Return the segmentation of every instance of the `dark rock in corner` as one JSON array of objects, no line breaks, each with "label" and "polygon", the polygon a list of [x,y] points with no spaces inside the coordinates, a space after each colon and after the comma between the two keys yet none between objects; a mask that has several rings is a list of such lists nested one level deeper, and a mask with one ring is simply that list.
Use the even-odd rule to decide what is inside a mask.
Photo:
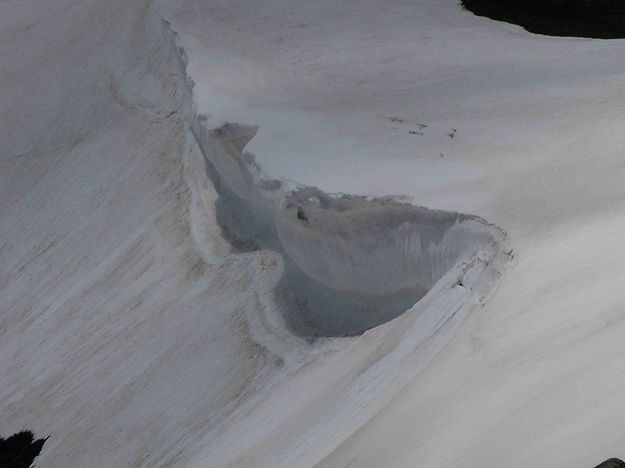
[{"label": "dark rock in corner", "polygon": [[581,37],[607,39],[625,38],[625,2],[621,0],[462,0],[462,5],[476,15],[521,26],[530,32],[544,35],[568,37]]},{"label": "dark rock in corner", "polygon": [[6,439],[0,438],[0,467],[5,468],[27,468],[31,467],[34,460],[40,453],[47,438],[35,440],[32,431],[22,431],[11,436]]},{"label": "dark rock in corner", "polygon": [[625,462],[617,458],[612,458],[610,459],[605,461],[597,466],[596,468],[625,468]]},{"label": "dark rock in corner", "polygon": [[297,212],[297,218],[304,221],[308,221],[308,217],[306,215],[304,211],[301,207],[298,207]]}]

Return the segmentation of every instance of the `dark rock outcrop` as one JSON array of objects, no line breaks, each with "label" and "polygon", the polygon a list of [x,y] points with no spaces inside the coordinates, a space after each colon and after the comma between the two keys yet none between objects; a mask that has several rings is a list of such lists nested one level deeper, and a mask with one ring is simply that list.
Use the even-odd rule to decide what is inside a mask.
[{"label": "dark rock outcrop", "polygon": [[44,444],[47,439],[35,439],[32,431],[23,431],[10,436],[6,439],[0,438],[0,467],[5,468],[30,468],[34,460],[40,453]]},{"label": "dark rock outcrop", "polygon": [[468,10],[477,15],[518,25],[533,33],[554,36],[585,37],[589,38],[612,39],[625,38],[625,3],[621,0],[462,0],[462,5]]},{"label": "dark rock outcrop", "polygon": [[611,458],[598,465],[596,468],[625,468],[625,462],[617,458]]}]

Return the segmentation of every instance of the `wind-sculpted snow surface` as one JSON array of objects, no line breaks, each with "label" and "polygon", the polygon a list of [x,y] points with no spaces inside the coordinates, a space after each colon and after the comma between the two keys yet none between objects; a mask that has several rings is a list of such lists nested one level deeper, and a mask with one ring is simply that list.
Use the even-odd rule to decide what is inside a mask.
[{"label": "wind-sculpted snow surface", "polygon": [[250,154],[244,152],[244,147],[256,132],[257,128],[228,123],[211,132],[201,127],[207,120],[198,118],[195,130],[208,163],[208,170],[220,195],[218,220],[235,245],[254,245],[275,250],[283,255],[285,264],[283,277],[277,290],[288,323],[295,332],[309,336],[337,336],[355,335],[398,316],[412,306],[453,266],[478,254],[490,259],[500,252],[504,235],[497,228],[474,216],[430,210],[413,206],[394,197],[380,198],[325,193],[313,187],[298,186],[264,176]]}]

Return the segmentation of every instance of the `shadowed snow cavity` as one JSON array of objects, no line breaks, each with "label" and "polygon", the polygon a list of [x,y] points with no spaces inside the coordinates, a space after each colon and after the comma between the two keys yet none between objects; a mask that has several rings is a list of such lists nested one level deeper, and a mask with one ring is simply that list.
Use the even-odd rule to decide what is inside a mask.
[{"label": "shadowed snow cavity", "polygon": [[217,217],[225,237],[236,248],[243,250],[258,248],[271,249],[281,254],[284,261],[284,272],[274,294],[292,331],[312,339],[318,336],[352,336],[391,320],[411,308],[453,266],[481,252],[490,252],[498,248],[497,229],[477,217],[456,213],[430,210],[403,203],[394,198],[374,198],[341,194],[329,195],[314,187],[290,186],[280,181],[265,179],[251,156],[243,151],[245,145],[253,136],[258,128],[227,124],[219,129],[208,132],[199,125],[193,130],[205,156],[207,171],[219,195]]}]

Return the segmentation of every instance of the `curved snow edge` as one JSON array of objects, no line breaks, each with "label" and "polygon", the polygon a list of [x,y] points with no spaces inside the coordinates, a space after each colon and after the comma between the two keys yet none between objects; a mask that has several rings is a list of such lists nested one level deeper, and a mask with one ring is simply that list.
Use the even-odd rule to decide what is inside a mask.
[{"label": "curved snow edge", "polygon": [[[373,416],[422,369],[437,351],[443,347],[473,307],[486,301],[495,288],[513,252],[507,249],[506,235],[501,229],[476,217],[463,215],[489,230],[495,241],[491,250],[477,252],[450,268],[417,303],[399,317],[369,330],[359,337],[346,339],[326,338],[310,344],[288,331],[271,294],[259,296],[265,316],[250,317],[250,330],[255,341],[284,358],[288,365],[289,378],[282,377],[270,392],[264,392],[230,417],[227,426],[217,435],[211,434],[195,450],[189,465],[221,466],[233,463],[278,466],[309,466],[321,460]],[[207,148],[216,148],[215,129],[208,128],[206,118],[195,113],[192,97],[193,80],[186,74],[187,57],[170,22],[163,20],[164,27],[178,53],[179,64],[188,88],[180,111],[205,159],[214,163],[214,155]],[[251,176],[255,186],[268,182],[253,160],[230,161],[237,166],[235,173],[243,179],[228,180],[236,192],[249,188],[246,177]],[[285,183],[277,190],[271,190],[275,197],[271,201],[281,206],[299,188]],[[241,154],[245,144],[235,138],[228,141],[229,146],[235,145]],[[275,274],[266,280],[275,286]],[[196,238],[201,227],[194,226]],[[401,204],[398,200],[382,200],[388,202]],[[330,391],[333,398],[325,398]],[[285,410],[285,402],[291,402]]]}]

